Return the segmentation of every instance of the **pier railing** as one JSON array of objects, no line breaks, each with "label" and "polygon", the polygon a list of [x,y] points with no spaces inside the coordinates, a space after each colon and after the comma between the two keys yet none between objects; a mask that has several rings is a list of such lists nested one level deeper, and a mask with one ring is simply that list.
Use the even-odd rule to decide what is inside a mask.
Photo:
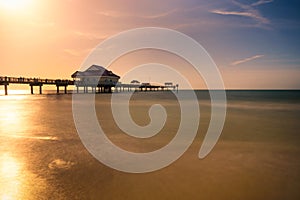
[{"label": "pier railing", "polygon": [[31,94],[33,94],[33,86],[39,86],[39,93],[42,94],[42,86],[45,85],[55,85],[57,88],[57,93],[59,93],[59,87],[64,87],[64,92],[67,93],[67,87],[70,85],[74,85],[74,81],[73,80],[61,79],[47,79],[35,78],[15,77],[10,77],[4,76],[6,77],[0,76],[0,85],[4,85],[5,95],[9,94],[8,93],[8,85],[11,84],[27,84],[30,86],[31,90]]},{"label": "pier railing", "polygon": [[16,77],[0,77],[0,83],[6,83],[11,84],[9,83],[16,84],[24,84],[39,83],[51,85],[55,85],[59,84],[63,85],[65,84],[70,85],[74,85],[74,81],[73,80],[57,79],[46,79],[34,78]]}]

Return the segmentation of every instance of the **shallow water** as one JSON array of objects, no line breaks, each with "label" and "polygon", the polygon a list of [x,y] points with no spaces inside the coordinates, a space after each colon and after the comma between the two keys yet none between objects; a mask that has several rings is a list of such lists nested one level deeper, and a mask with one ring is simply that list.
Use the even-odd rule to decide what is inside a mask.
[{"label": "shallow water", "polygon": [[[299,133],[300,101],[300,91],[227,91],[228,104],[227,115],[223,131],[219,141],[210,154],[201,161],[197,156],[209,123],[210,117],[210,102],[208,93],[204,91],[196,91],[201,111],[200,123],[198,133],[192,145],[182,157],[169,166],[158,171],[142,174],[130,174],[117,171],[104,165],[91,156],[80,141],[74,124],[72,112],[72,95],[20,95],[0,96],[0,199],[300,199],[300,137]],[[152,104],[158,103],[164,106],[168,114],[165,126],[158,135],[148,139],[137,139],[124,134],[113,121],[110,106],[110,94],[102,94],[96,95],[96,109],[99,121],[103,129],[112,142],[124,149],[135,152],[144,152],[153,151],[166,145],[176,134],[180,120],[180,110],[177,102],[172,94],[167,92],[142,92],[134,95],[130,104],[130,111],[134,121],[140,125],[147,125],[150,121],[148,110]]]}]

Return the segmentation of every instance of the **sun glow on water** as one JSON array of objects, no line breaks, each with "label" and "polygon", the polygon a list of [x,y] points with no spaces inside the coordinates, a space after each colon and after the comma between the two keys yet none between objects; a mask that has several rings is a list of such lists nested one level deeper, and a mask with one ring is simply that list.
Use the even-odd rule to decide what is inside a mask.
[{"label": "sun glow on water", "polygon": [[0,96],[0,119],[1,117],[0,124],[0,135],[7,134],[11,134],[16,135],[23,134],[24,130],[26,130],[29,124],[28,119],[27,121],[25,116],[26,116],[31,113],[32,109],[26,109],[26,103],[20,103],[20,101],[24,101],[27,97],[26,95],[10,95],[6,96]]},{"label": "sun glow on water", "polygon": [[0,199],[3,200],[14,199],[18,199],[19,192],[19,188],[21,183],[19,179],[21,166],[19,162],[13,157],[9,154],[7,153],[3,153],[5,154],[0,155],[0,178],[1,176],[0,185],[0,195],[1,193]]},{"label": "sun glow on water", "polygon": [[20,166],[19,165],[17,161],[12,157],[8,154],[3,154],[0,159],[1,160],[0,169],[0,173],[2,178],[12,178],[17,176],[19,171]]},{"label": "sun glow on water", "polygon": [[[13,89],[15,90],[8,90],[8,96],[15,95],[30,94],[30,91],[28,90],[17,90]],[[0,95],[3,96],[4,96],[4,90],[0,89]]]}]

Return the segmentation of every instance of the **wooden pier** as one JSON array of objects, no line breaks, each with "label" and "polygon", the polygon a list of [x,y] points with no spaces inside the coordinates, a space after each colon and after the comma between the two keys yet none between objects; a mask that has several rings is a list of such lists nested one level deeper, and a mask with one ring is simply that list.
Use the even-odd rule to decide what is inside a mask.
[{"label": "wooden pier", "polygon": [[4,76],[6,77],[0,77],[0,85],[4,85],[5,96],[6,95],[8,95],[8,86],[11,84],[25,84],[29,85],[31,90],[31,94],[35,94],[34,93],[33,87],[39,87],[39,94],[42,94],[42,86],[45,85],[52,85],[56,86],[57,90],[57,94],[59,94],[60,90],[60,87],[64,87],[64,92],[66,95],[67,91],[67,87],[70,85],[74,85],[74,81],[70,80],[54,79],[46,79],[34,78],[30,78],[18,77],[20,78],[12,77],[8,77]]},{"label": "wooden pier", "polygon": [[[178,89],[178,85],[164,84],[166,85],[154,85],[149,83],[135,84],[129,84],[117,83],[116,85],[109,83],[105,83],[105,84],[97,82],[95,83],[83,81],[68,80],[58,79],[42,79],[38,78],[10,77],[5,76],[5,77],[0,76],[0,85],[4,86],[5,95],[8,95],[8,86],[11,84],[26,84],[30,86],[31,94],[34,94],[34,87],[39,87],[39,94],[43,93],[42,87],[45,85],[51,85],[56,86],[56,93],[59,94],[60,92],[60,87],[64,87],[64,93],[67,94],[67,86],[76,86],[76,93],[81,93],[82,90],[84,94],[85,93],[89,93],[89,88],[92,93],[111,93],[114,87],[114,92],[139,91],[156,91],[173,90]],[[83,90],[79,89],[83,87]]]}]

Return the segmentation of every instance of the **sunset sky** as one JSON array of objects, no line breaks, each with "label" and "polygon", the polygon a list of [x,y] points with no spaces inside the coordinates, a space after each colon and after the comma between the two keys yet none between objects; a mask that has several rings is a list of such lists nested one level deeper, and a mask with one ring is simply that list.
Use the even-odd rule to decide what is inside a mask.
[{"label": "sunset sky", "polygon": [[[150,0],[31,0],[0,0],[0,70],[0,76],[17,76],[49,78],[69,78],[72,73],[80,68],[84,60],[97,45],[110,36],[129,29],[143,27],[164,27],[179,31],[195,39],[206,49],[217,65],[223,77],[225,87],[229,89],[238,88],[257,88],[261,89],[270,88],[276,89],[287,88],[300,89],[300,2],[296,0],[224,0],[220,1],[188,0],[166,0],[162,1]],[[142,64],[138,60],[141,56],[130,56],[117,64],[124,65]],[[141,73],[136,78],[143,82],[148,81],[148,79],[155,80],[154,75],[150,77],[145,76]],[[119,68],[113,72],[122,76],[126,72]],[[192,84],[196,89],[203,86],[193,79]],[[189,74],[190,67],[183,68],[184,73]],[[152,57],[151,62],[155,61]]]}]

